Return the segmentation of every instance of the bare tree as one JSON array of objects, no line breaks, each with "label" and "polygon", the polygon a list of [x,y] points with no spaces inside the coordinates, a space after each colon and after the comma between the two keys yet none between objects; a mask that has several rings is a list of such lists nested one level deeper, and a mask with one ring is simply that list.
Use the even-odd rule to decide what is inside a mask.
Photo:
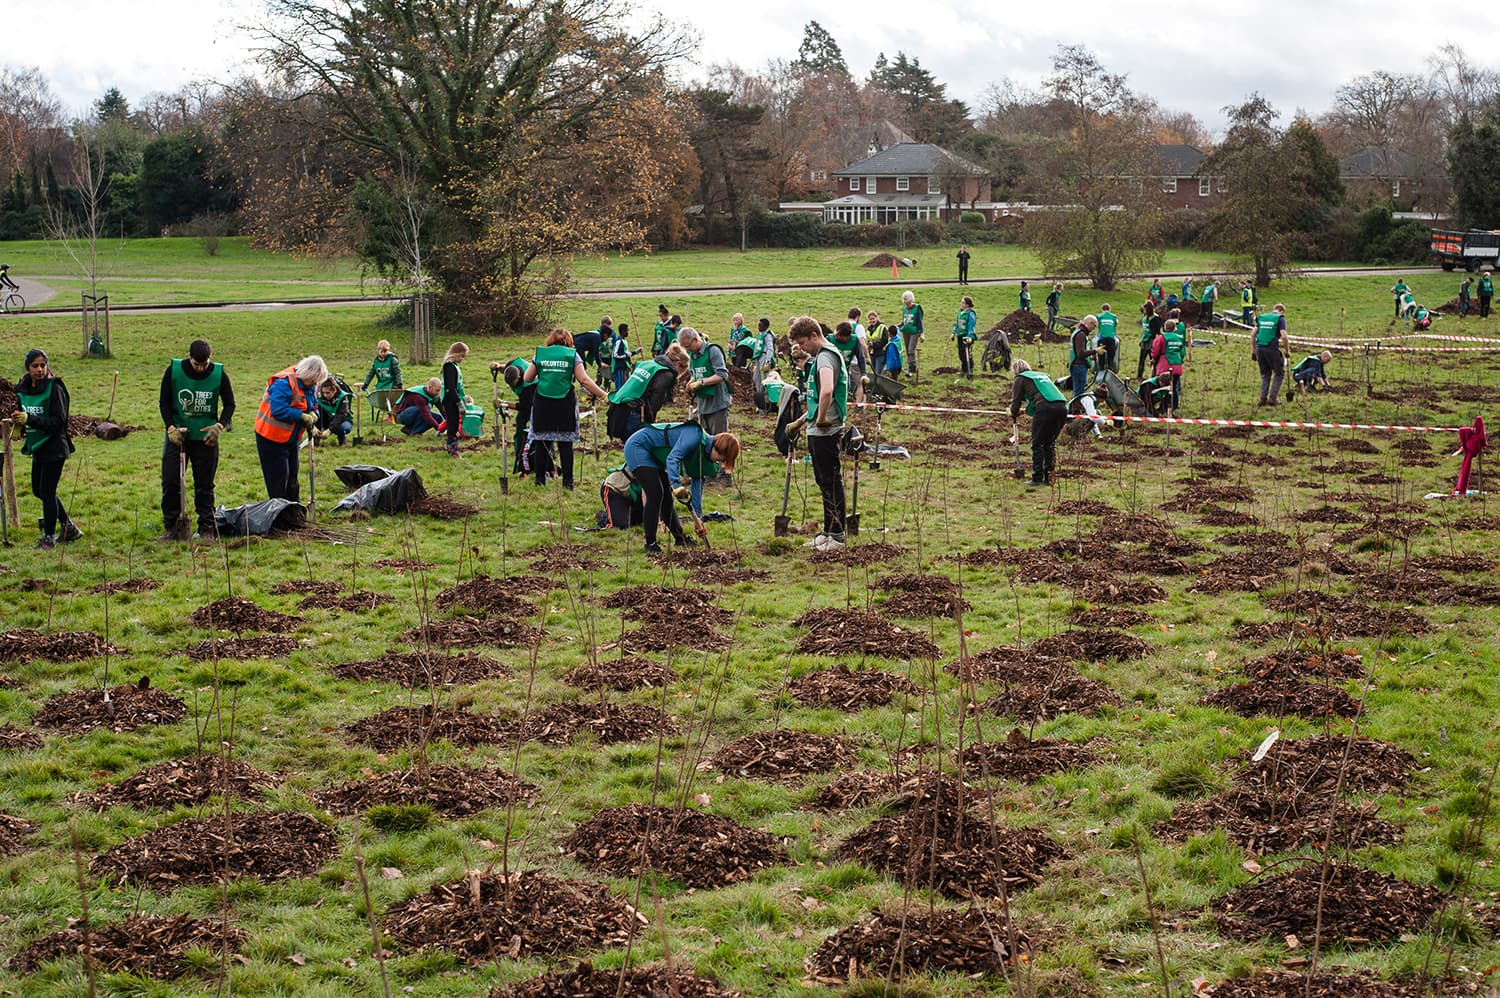
[{"label": "bare tree", "polygon": [[78,198],[75,211],[63,205],[49,205],[48,224],[49,237],[61,245],[75,268],[88,283],[91,297],[98,297],[98,283],[101,275],[100,242],[104,235],[104,219],[105,197],[109,184],[105,169],[105,154],[101,145],[81,133],[74,141],[72,166]]},{"label": "bare tree", "polygon": [[1449,124],[1465,119],[1474,119],[1482,108],[1494,102],[1500,89],[1500,80],[1494,70],[1474,65],[1459,44],[1449,42],[1442,46],[1432,58],[1430,75],[1436,89],[1443,97]]},{"label": "bare tree", "polygon": [[49,132],[61,126],[61,103],[51,91],[49,83],[36,66],[16,69],[0,67],[0,156],[4,156],[4,169],[11,174],[23,171],[32,151],[50,144]]}]

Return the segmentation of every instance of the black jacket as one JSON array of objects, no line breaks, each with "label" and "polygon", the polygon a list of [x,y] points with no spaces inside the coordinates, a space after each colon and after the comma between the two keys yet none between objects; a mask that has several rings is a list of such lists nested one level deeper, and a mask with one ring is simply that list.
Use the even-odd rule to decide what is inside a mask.
[{"label": "black jacket", "polygon": [[[28,417],[27,427],[50,432],[52,436],[30,455],[34,461],[65,461],[75,450],[68,429],[68,420],[70,408],[70,398],[63,381],[54,376],[47,415]],[[31,382],[29,375],[23,378],[18,388]]]}]

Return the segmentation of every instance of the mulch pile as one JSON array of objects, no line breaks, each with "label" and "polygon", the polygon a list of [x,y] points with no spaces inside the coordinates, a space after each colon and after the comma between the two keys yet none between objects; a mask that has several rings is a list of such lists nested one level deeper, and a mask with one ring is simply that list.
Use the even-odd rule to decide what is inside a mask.
[{"label": "mulch pile", "polygon": [[1059,669],[1047,683],[1016,683],[977,705],[977,709],[1027,723],[1037,723],[1068,713],[1094,715],[1105,706],[1121,704],[1121,698],[1105,684],[1086,678],[1069,668]]},{"label": "mulch pile", "polygon": [[810,733],[778,729],[773,731],[752,733],[727,744],[700,766],[705,769],[715,769],[746,777],[782,781],[799,780],[813,773],[823,772],[847,765],[853,761],[853,751],[844,739]]},{"label": "mulch pile", "polygon": [[662,663],[642,657],[623,657],[615,659],[577,666],[563,676],[563,683],[591,692],[609,689],[621,692],[627,692],[638,689],[670,686],[682,678],[675,670]]},{"label": "mulch pile", "polygon": [[598,744],[608,744],[645,740],[661,734],[670,734],[678,730],[674,720],[657,708],[641,705],[596,703],[564,703],[547,706],[528,715],[523,720],[506,726],[504,736],[506,741],[533,741],[554,745],[569,743],[583,733],[589,733]]},{"label": "mulch pile", "polygon": [[414,645],[462,649],[475,645],[486,645],[496,647],[521,647],[532,646],[540,640],[541,631],[531,626],[500,618],[483,620],[466,615],[450,619],[430,621],[424,625],[404,632],[403,640]]},{"label": "mulch pile", "polygon": [[102,594],[139,593],[153,591],[161,586],[161,582],[157,579],[144,577],[98,583],[88,588],[91,593]]},{"label": "mulch pile", "polygon": [[97,877],[121,884],[133,882],[166,892],[187,885],[203,885],[251,875],[269,883],[313,874],[336,856],[338,847],[336,832],[311,815],[298,812],[231,814],[232,823],[227,829],[223,814],[203,819],[186,819],[126,841],[90,862],[90,872]]},{"label": "mulch pile", "polygon": [[1143,640],[1115,630],[1104,629],[1092,630],[1075,629],[1062,632],[1036,642],[1030,648],[1031,655],[1051,660],[1102,662],[1112,660],[1123,661],[1142,657],[1149,652],[1150,646]]},{"label": "mulch pile", "polygon": [[510,580],[480,576],[446,589],[439,593],[435,600],[435,605],[440,611],[459,607],[485,614],[504,617],[534,617],[537,613],[536,605],[516,595],[516,588]]},{"label": "mulch pile", "polygon": [[954,617],[959,611],[966,612],[972,609],[972,604],[960,597],[958,584],[942,576],[909,573],[884,576],[876,582],[876,587],[889,593],[883,605],[887,613],[899,617]]},{"label": "mulch pile", "polygon": [[1064,662],[1034,654],[1030,647],[1007,645],[994,647],[953,661],[944,666],[944,670],[967,682],[1046,683],[1063,674],[1075,671]]},{"label": "mulch pile", "polygon": [[619,650],[626,653],[664,652],[676,647],[683,647],[699,651],[718,651],[725,647],[729,641],[721,633],[698,621],[681,616],[672,616],[624,633],[618,643]]},{"label": "mulch pile", "polygon": [[1418,763],[1410,753],[1392,744],[1362,737],[1351,740],[1344,736],[1326,734],[1297,739],[1280,739],[1260,762],[1251,761],[1249,751],[1244,754],[1245,766],[1235,777],[1236,782],[1245,785],[1283,788],[1300,792],[1331,792],[1339,785],[1341,768],[1344,792],[1370,794],[1381,793],[1404,786]]},{"label": "mulch pile", "polygon": [[119,921],[92,924],[88,930],[75,926],[35,940],[6,964],[8,968],[23,974],[35,973],[44,962],[82,956],[87,950],[95,967],[108,972],[129,971],[160,979],[176,978],[195,969],[186,959],[190,950],[207,950],[219,954],[227,943],[230,952],[236,951],[245,939],[241,931],[218,920],[198,919],[185,914],[171,916],[135,915]]},{"label": "mulch pile", "polygon": [[27,627],[0,632],[0,661],[22,663],[40,660],[47,661],[79,661],[107,654],[116,655],[121,654],[121,650],[109,644],[100,636],[88,631],[70,631],[47,634]]},{"label": "mulch pile", "polygon": [[603,884],[561,879],[530,871],[502,875],[471,870],[463,879],[435,886],[423,893],[390,906],[383,927],[390,936],[413,951],[449,950],[476,966],[503,957],[515,959],[534,954],[552,955],[622,946],[640,933],[648,921]]},{"label": "mulch pile", "polygon": [[283,658],[291,654],[297,647],[296,639],[286,635],[252,635],[233,638],[210,638],[196,643],[185,650],[186,656],[195,661],[203,661],[215,658],[240,660],[256,658]]},{"label": "mulch pile", "polygon": [[395,604],[394,598],[386,594],[365,590],[358,590],[348,594],[324,593],[309,594],[299,602],[299,608],[305,610],[318,610],[342,612],[357,612],[373,610],[385,605]]},{"label": "mulch pile", "polygon": [[956,759],[965,773],[972,778],[994,777],[1022,781],[1032,781],[1053,773],[1079,770],[1098,762],[1098,756],[1086,745],[1059,739],[1031,739],[1018,728],[1014,728],[1002,742],[972,743],[964,747]]},{"label": "mulch pile", "polygon": [[1397,599],[1435,605],[1494,605],[1500,602],[1500,587],[1481,583],[1451,583],[1437,570],[1412,565],[1400,570],[1367,573],[1363,579],[1369,588],[1389,599]]},{"label": "mulch pile", "polygon": [[189,618],[190,622],[198,627],[230,631],[240,634],[253,631],[265,631],[288,632],[296,629],[302,622],[301,618],[265,610],[246,598],[230,596],[222,598],[193,611]]},{"label": "mulch pile", "polygon": [[1091,499],[1080,499],[1060,502],[1053,508],[1053,512],[1060,516],[1108,517],[1118,515],[1118,511],[1112,506],[1099,500]]},{"label": "mulch pile", "polygon": [[1255,680],[1267,682],[1313,678],[1340,680],[1360,678],[1366,673],[1361,655],[1354,651],[1335,650],[1323,652],[1301,649],[1287,649],[1246,662],[1242,668],[1246,675]]},{"label": "mulch pile", "polygon": [[853,544],[839,550],[814,552],[809,559],[816,563],[835,563],[853,567],[865,566],[895,559],[904,554],[906,550],[896,545],[883,542]]},{"label": "mulch pile", "polygon": [[922,688],[904,677],[869,669],[852,669],[842,664],[830,669],[807,674],[790,681],[788,688],[794,698],[803,705],[835,707],[845,711],[857,710],[888,705],[897,693],[914,696],[922,693]]},{"label": "mulch pile", "polygon": [[417,652],[393,651],[378,659],[346,662],[335,666],[332,671],[336,677],[361,681],[392,682],[407,688],[427,688],[446,685],[467,685],[490,679],[505,678],[511,674],[510,669],[498,660],[473,652],[449,654],[428,654]]},{"label": "mulch pile", "polygon": [[908,810],[912,807],[940,800],[955,801],[980,799],[984,792],[976,788],[970,788],[953,775],[929,769],[914,773],[880,773],[864,771],[847,772],[836,777],[813,797],[811,806],[820,810],[837,812],[852,808],[861,808],[883,801],[891,810]]},{"label": "mulch pile", "polygon": [[739,992],[725,991],[713,980],[695,975],[679,966],[654,966],[599,970],[584,962],[571,971],[555,971],[490,992],[488,998],[616,998],[621,995],[661,998],[737,998]]},{"label": "mulch pile", "polygon": [[41,747],[43,739],[33,732],[9,725],[0,725],[0,751],[25,751]]},{"label": "mulch pile", "polygon": [[270,591],[273,595],[314,594],[331,591],[336,592],[342,592],[345,587],[341,584],[332,584],[315,579],[293,579],[276,583],[272,586]]},{"label": "mulch pile", "polygon": [[479,507],[455,501],[447,494],[429,494],[428,496],[412,504],[408,508],[412,514],[423,515],[442,520],[458,520],[475,515],[480,512]]},{"label": "mulch pile", "polygon": [[1196,516],[1199,522],[1209,526],[1232,527],[1247,527],[1254,526],[1259,523],[1258,518],[1252,514],[1245,512],[1230,510],[1220,506],[1210,504],[1200,508]]},{"label": "mulch pile", "polygon": [[179,805],[200,803],[215,795],[229,794],[245,800],[279,783],[278,778],[237,760],[230,760],[226,769],[224,760],[215,754],[186,758],[152,765],[115,784],[102,786],[96,791],[78,796],[79,803],[101,810],[116,806],[128,806],[142,808],[171,808]]},{"label": "mulch pile", "polygon": [[1010,897],[1041,883],[1044,867],[1069,855],[1066,849],[1035,829],[1007,829],[972,816],[945,800],[914,807],[905,813],[878,820],[851,835],[836,849],[836,856],[882,871],[907,885],[935,890],[948,897],[965,899],[1000,896],[1002,879]]},{"label": "mulch pile", "polygon": [[740,825],[728,818],[693,810],[674,810],[668,807],[634,804],[601,810],[560,843],[564,851],[592,870],[616,876],[638,876],[644,868],[664,874],[695,888],[716,888],[746,880],[757,871],[788,862],[787,854],[774,835]]},{"label": "mulch pile", "polygon": [[[1393,940],[1408,932],[1420,932],[1443,903],[1443,893],[1434,888],[1412,883],[1350,864],[1335,862],[1328,864],[1326,889],[1322,892],[1320,945],[1338,942],[1353,946]],[[1221,933],[1248,942],[1267,937],[1280,939],[1293,934],[1306,945],[1314,943],[1322,871],[1319,863],[1308,863],[1295,870],[1255,880],[1213,900],[1210,905]]]},{"label": "mulch pile", "polygon": [[1478,980],[1443,980],[1435,979],[1389,982],[1365,972],[1347,973],[1317,973],[1310,976],[1300,971],[1265,969],[1253,978],[1237,979],[1210,986],[1202,994],[1208,998],[1424,998],[1429,995],[1480,995],[1488,993],[1488,988]]},{"label": "mulch pile", "polygon": [[745,582],[762,581],[771,578],[771,573],[759,569],[715,567],[711,566],[696,570],[691,575],[691,580],[699,586],[718,585],[731,585]]},{"label": "mulch pile", "polygon": [[1266,603],[1271,609],[1312,619],[1312,626],[1317,631],[1339,636],[1380,636],[1392,633],[1419,635],[1432,629],[1426,619],[1416,612],[1399,607],[1375,607],[1358,599],[1338,596],[1315,590],[1304,589],[1297,592],[1272,598]]},{"label": "mulch pile", "polygon": [[1309,720],[1320,721],[1329,717],[1352,718],[1359,712],[1358,703],[1342,689],[1299,681],[1253,682],[1238,684],[1216,691],[1198,700],[1201,705],[1217,707],[1245,717],[1267,716],[1271,717],[1298,716]]},{"label": "mulch pile", "polygon": [[387,569],[398,572],[429,571],[437,567],[435,563],[406,558],[397,559],[381,559],[371,563],[371,567],[377,569]]},{"label": "mulch pile", "polygon": [[1280,550],[1291,543],[1290,537],[1283,532],[1271,530],[1242,530],[1220,535],[1218,543],[1229,546],[1254,548],[1264,550]]},{"label": "mulch pile", "polygon": [[1226,555],[1210,562],[1202,569],[1202,574],[1187,586],[1188,591],[1211,594],[1233,591],[1260,591],[1277,584],[1283,578],[1283,570],[1275,561],[1268,558],[1263,550],[1255,550]]},{"label": "mulch pile", "polygon": [[1272,793],[1256,789],[1234,788],[1205,800],[1180,805],[1168,819],[1155,823],[1153,832],[1175,842],[1220,829],[1238,846],[1255,855],[1296,850],[1308,845],[1320,845],[1331,840],[1342,849],[1355,849],[1374,844],[1389,844],[1400,840],[1401,828],[1378,817],[1374,805],[1355,807],[1337,800],[1306,793]]},{"label": "mulch pile", "polygon": [[21,818],[0,813],[0,857],[15,855],[24,852],[26,839],[35,828],[30,823]]},{"label": "mulch pile", "polygon": [[1117,576],[1101,576],[1096,578],[1074,580],[1073,585],[1075,596],[1096,603],[1128,603],[1134,605],[1163,602],[1168,598],[1166,592],[1160,585],[1141,579],[1129,579]]},{"label": "mulch pile", "polygon": [[1136,627],[1151,622],[1154,618],[1148,613],[1140,610],[1122,609],[1093,608],[1075,612],[1069,618],[1069,623],[1080,628],[1116,628],[1123,629]]},{"label": "mulch pile", "polygon": [[394,751],[405,746],[428,741],[446,740],[455,746],[461,747],[502,742],[506,736],[500,719],[458,708],[395,707],[346,725],[343,730],[353,739],[370,745],[380,751]]},{"label": "mulch pile", "polygon": [[658,564],[695,569],[710,567],[736,567],[742,559],[742,554],[737,551],[714,549],[699,547],[678,547],[660,554],[649,556]]},{"label": "mulch pile", "polygon": [[1200,484],[1189,487],[1175,497],[1161,504],[1158,508],[1169,511],[1189,511],[1213,504],[1232,504],[1250,502],[1255,498],[1255,491],[1250,486],[1217,486]]},{"label": "mulch pile", "polygon": [[1358,514],[1342,508],[1325,504],[1299,513],[1297,519],[1308,522],[1332,524],[1362,523],[1363,518]]},{"label": "mulch pile", "polygon": [[[908,906],[905,910],[877,911],[827,938],[807,959],[804,967],[817,983],[833,985],[852,983],[861,975],[899,979],[905,974],[941,970],[971,976],[999,972],[1012,957],[1010,950],[1012,937],[1002,916],[975,907],[963,911],[937,910]],[[1019,950],[1029,950],[1031,943],[1022,933],[1014,933]]]},{"label": "mulch pile", "polygon": [[716,607],[712,596],[696,588],[644,584],[624,587],[603,597],[602,606],[629,611],[625,615],[633,619],[641,619],[642,615],[655,616],[658,608],[696,612]]},{"label": "mulch pile", "polygon": [[805,653],[834,655],[871,655],[898,659],[935,658],[939,648],[927,637],[892,624],[877,614],[862,611],[825,608],[805,613],[792,622],[793,626],[809,628],[808,632],[799,639],[795,649]]},{"label": "mulch pile", "polygon": [[140,683],[117,686],[106,691],[95,688],[75,690],[57,694],[49,698],[33,718],[35,725],[74,734],[84,734],[101,727],[117,733],[133,730],[141,726],[177,723],[187,715],[186,704],[179,698],[163,691],[148,687],[144,678]]},{"label": "mulch pile", "polygon": [[316,792],[312,796],[321,806],[336,814],[357,814],[379,804],[425,805],[451,818],[465,817],[486,809],[505,807],[513,803],[533,804],[537,796],[536,787],[498,768],[474,768],[455,765],[438,765],[419,769],[404,769],[382,773]]},{"label": "mulch pile", "polygon": [[1431,555],[1412,557],[1408,563],[1408,568],[1413,568],[1460,573],[1487,573],[1495,570],[1496,565],[1494,561],[1474,555]]}]

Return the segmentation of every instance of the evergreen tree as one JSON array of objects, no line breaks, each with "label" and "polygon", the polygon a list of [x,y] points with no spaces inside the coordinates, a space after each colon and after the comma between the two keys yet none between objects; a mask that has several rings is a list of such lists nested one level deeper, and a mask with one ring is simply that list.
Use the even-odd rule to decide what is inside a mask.
[{"label": "evergreen tree", "polygon": [[1458,225],[1464,227],[1490,228],[1500,223],[1500,126],[1487,114],[1477,125],[1467,116],[1460,118],[1452,128],[1447,158],[1448,172],[1453,186]]},{"label": "evergreen tree", "polygon": [[129,107],[128,102],[122,93],[116,87],[111,87],[93,104],[94,116],[95,120],[100,123],[112,121],[125,122],[129,115]]},{"label": "evergreen tree", "polygon": [[831,34],[813,19],[807,23],[794,65],[799,69],[815,73],[833,73],[849,76],[849,71],[840,47]]}]

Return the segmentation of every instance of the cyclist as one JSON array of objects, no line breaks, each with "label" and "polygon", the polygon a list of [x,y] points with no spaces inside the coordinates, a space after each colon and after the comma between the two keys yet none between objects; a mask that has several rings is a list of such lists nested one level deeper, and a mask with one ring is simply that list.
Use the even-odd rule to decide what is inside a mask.
[{"label": "cyclist", "polygon": [[19,285],[14,282],[9,276],[8,271],[8,263],[0,263],[0,312],[5,312],[9,310],[4,307],[4,299],[9,291],[19,291]]}]

